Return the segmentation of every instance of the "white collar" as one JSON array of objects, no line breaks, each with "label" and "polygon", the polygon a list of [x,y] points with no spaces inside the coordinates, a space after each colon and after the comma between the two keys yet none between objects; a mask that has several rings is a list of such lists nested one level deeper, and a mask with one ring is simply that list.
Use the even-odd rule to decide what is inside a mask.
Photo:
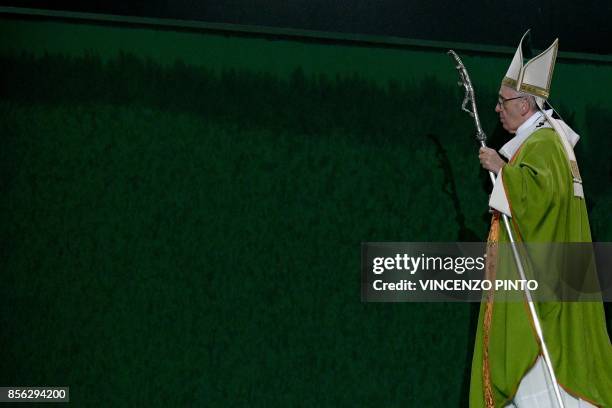
[{"label": "white collar", "polygon": [[[545,110],[546,116],[540,111],[535,113],[522,124],[517,130],[515,136],[506,143],[499,151],[506,159],[510,160],[526,139],[535,131],[536,127],[540,128],[547,127],[552,127],[561,135],[567,139],[572,148],[579,140],[580,136],[564,122],[562,120],[552,118],[553,110]],[[538,123],[542,120],[543,124]]]},{"label": "white collar", "polygon": [[529,136],[533,131],[537,122],[542,116],[542,112],[536,112],[519,126],[514,137],[509,140],[499,151],[506,159],[510,160],[523,143]]}]

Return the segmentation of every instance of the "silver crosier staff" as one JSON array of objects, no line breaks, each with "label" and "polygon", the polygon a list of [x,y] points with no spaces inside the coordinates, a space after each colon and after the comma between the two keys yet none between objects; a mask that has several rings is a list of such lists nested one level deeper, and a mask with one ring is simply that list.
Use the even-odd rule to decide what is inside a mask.
[{"label": "silver crosier staff", "polygon": [[[448,54],[452,56],[457,65],[456,68],[459,74],[460,78],[459,86],[463,86],[465,93],[461,108],[473,118],[477,132],[476,137],[482,147],[486,147],[486,135],[483,130],[478,116],[474,90],[467,70],[459,56],[453,50],[449,50]],[[527,300],[529,309],[542,350],[546,366],[554,387],[557,402],[560,408],[565,408],[557,381],[548,349],[544,340],[544,336],[530,290],[524,284],[524,290]],[[502,218],[507,234],[509,238],[515,262],[521,279],[526,281],[526,278],[522,261],[517,248],[515,239],[507,215],[502,213]],[[496,181],[496,177],[492,171],[488,171],[491,181],[494,185]]]}]

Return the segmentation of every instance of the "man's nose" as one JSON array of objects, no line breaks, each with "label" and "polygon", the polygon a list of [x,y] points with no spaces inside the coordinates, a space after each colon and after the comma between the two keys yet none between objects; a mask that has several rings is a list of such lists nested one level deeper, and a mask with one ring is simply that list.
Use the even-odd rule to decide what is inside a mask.
[{"label": "man's nose", "polygon": [[497,112],[497,113],[501,112],[501,107],[499,103],[498,102],[495,106],[495,112]]}]

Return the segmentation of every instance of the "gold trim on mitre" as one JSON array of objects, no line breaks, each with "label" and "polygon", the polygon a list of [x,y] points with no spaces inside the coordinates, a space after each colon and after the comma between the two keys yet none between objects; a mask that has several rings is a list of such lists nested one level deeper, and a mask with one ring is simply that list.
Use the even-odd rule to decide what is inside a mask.
[{"label": "gold trim on mitre", "polygon": [[502,81],[502,85],[503,85],[516,89],[517,85],[517,81],[513,79],[508,77],[504,77]]},{"label": "gold trim on mitre", "polygon": [[508,77],[504,77],[501,84],[510,87],[516,90],[547,99],[549,95],[549,93],[546,89],[542,88],[536,86],[523,83],[520,86],[517,90],[517,81]]},{"label": "gold trim on mitre", "polygon": [[550,87],[556,59],[558,47],[558,38],[544,51],[523,65],[522,56],[522,43],[529,32],[529,29],[523,36],[516,51],[508,71],[502,81],[502,85],[508,86],[518,91],[527,93],[540,98],[547,99],[550,93]]}]

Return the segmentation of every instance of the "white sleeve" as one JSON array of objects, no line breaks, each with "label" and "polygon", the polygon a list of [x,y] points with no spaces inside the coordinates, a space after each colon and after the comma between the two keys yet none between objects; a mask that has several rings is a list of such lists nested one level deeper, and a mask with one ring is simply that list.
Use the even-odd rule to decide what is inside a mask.
[{"label": "white sleeve", "polygon": [[509,203],[505,191],[503,184],[503,167],[499,172],[489,200],[489,206],[505,214],[509,217],[511,217],[511,213]]}]

